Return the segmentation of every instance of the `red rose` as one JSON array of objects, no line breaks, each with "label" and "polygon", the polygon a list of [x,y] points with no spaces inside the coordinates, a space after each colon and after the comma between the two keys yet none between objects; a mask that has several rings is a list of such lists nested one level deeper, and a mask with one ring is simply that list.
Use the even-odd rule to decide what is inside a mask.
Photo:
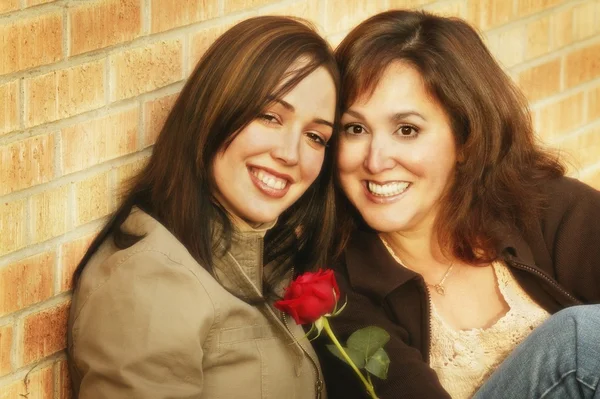
[{"label": "red rose", "polygon": [[324,315],[330,313],[334,310],[336,303],[340,296],[340,292],[332,270],[320,270],[314,273],[308,271],[296,278],[287,288],[283,300],[275,302],[274,306],[278,309],[289,314],[293,317],[297,324],[303,324],[312,323]]}]

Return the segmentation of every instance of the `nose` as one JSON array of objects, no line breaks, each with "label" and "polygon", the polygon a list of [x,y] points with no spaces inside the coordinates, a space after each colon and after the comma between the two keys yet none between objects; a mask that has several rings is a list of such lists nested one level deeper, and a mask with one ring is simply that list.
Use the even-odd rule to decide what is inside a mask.
[{"label": "nose", "polygon": [[300,130],[290,129],[282,133],[276,143],[271,152],[272,157],[286,165],[294,165],[298,163],[299,157],[300,142],[302,133]]},{"label": "nose", "polygon": [[372,139],[366,156],[364,162],[364,167],[370,174],[377,174],[394,167],[395,163],[393,156],[393,149],[396,147],[391,143],[387,143],[385,135],[378,135],[374,134]]}]

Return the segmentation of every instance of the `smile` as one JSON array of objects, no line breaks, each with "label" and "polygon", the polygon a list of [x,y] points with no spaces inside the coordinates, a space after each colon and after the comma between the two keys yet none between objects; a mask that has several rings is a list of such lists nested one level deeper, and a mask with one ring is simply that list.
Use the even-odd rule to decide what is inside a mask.
[{"label": "smile", "polygon": [[282,176],[277,176],[273,173],[262,168],[254,167],[252,166],[248,168],[252,182],[262,192],[270,197],[279,198],[283,197],[287,192],[291,184],[291,180]]},{"label": "smile", "polygon": [[402,193],[409,187],[410,183],[403,181],[396,181],[390,182],[383,184],[376,183],[372,181],[367,181],[366,187],[371,194],[378,197],[391,197],[396,196]]}]

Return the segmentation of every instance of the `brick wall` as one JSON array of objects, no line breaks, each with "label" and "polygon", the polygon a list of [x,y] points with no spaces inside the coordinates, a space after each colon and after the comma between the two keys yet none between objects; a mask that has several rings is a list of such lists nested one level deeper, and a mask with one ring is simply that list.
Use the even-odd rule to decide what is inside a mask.
[{"label": "brick wall", "polygon": [[69,390],[64,358],[65,326],[69,303],[70,275],[94,233],[117,204],[115,190],[144,163],[167,112],[196,61],[214,38],[238,20],[261,14],[292,14],[312,19],[333,44],[338,43],[351,26],[372,14],[390,8],[419,7],[442,14],[463,16],[482,30],[493,52],[522,88],[531,102],[535,124],[543,141],[562,149],[572,163],[571,173],[600,190],[600,0],[352,0],[0,0],[0,398],[66,398]]}]

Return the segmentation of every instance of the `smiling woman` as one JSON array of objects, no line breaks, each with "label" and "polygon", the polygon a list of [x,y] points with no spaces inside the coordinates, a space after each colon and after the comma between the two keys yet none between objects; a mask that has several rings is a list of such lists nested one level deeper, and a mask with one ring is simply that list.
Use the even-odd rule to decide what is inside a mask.
[{"label": "smiling woman", "polygon": [[[342,126],[337,159],[340,193],[338,232],[342,250],[334,266],[340,291],[347,295],[347,309],[331,321],[332,329],[344,340],[356,329],[370,324],[383,328],[391,335],[385,349],[391,360],[387,379],[373,381],[380,398],[598,398],[600,361],[600,305],[574,306],[600,303],[600,225],[589,221],[600,220],[600,192],[567,176],[560,159],[537,143],[525,99],[491,55],[476,31],[463,20],[437,16],[425,12],[396,10],[375,15],[354,28],[335,50],[342,79]],[[360,385],[353,383],[352,369],[342,367],[323,342],[316,342],[331,398],[362,398]]]},{"label": "smiling woman", "polygon": [[336,102],[339,83],[338,73],[330,47],[306,22],[282,17],[259,17],[239,23],[217,39],[197,65],[164,124],[147,167],[133,180],[118,210],[92,244],[75,272],[75,287],[69,321],[68,356],[75,394],[84,398],[243,398],[325,397],[320,369],[315,355],[301,328],[271,305],[292,276],[292,271],[304,272],[326,258],[333,221],[332,155],[327,146],[334,143],[333,128],[337,122]]}]

